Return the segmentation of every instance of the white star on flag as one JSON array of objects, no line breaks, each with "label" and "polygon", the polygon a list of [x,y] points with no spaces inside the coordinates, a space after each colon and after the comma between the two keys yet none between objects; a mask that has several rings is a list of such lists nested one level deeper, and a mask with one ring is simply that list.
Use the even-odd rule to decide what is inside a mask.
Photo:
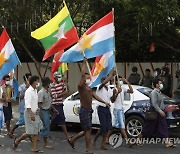
[{"label": "white star on flag", "polygon": [[58,38],[58,40],[62,38],[67,39],[64,35],[64,28],[66,23],[63,23],[59,28],[57,33],[55,34],[57,35],[52,36]]}]

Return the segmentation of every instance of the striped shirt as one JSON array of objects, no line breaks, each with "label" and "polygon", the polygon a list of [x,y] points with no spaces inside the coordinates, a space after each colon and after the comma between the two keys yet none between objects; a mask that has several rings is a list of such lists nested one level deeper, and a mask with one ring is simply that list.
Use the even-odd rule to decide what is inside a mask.
[{"label": "striped shirt", "polygon": [[57,96],[63,93],[66,89],[66,87],[64,83],[62,82],[59,83],[54,83],[52,87],[51,88],[52,102],[52,104],[62,104],[63,102],[63,96],[59,97]]}]

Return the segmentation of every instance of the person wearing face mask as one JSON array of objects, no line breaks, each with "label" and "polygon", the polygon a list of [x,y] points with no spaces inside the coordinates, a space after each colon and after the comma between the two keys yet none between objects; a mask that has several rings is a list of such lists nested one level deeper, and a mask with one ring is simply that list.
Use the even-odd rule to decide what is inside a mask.
[{"label": "person wearing face mask", "polygon": [[128,79],[129,83],[133,85],[139,85],[139,82],[141,78],[139,73],[138,72],[138,68],[137,67],[133,67],[132,69],[132,73],[130,75]]},{"label": "person wearing face mask", "polygon": [[39,106],[41,110],[40,111],[40,116],[43,123],[43,129],[41,131],[41,135],[43,136],[44,146],[45,148],[52,149],[52,148],[51,144],[50,146],[47,140],[49,136],[50,130],[50,111],[52,106],[52,110],[57,114],[59,114],[59,112],[53,107],[51,103],[52,103],[52,100],[49,88],[50,84],[51,81],[50,81],[49,77],[43,77],[41,81],[42,81],[42,88],[38,93],[38,98]]},{"label": "person wearing face mask", "polygon": [[180,69],[176,71],[177,85],[174,91],[174,99],[179,99],[180,101]]},{"label": "person wearing face mask", "polygon": [[11,85],[10,78],[10,77],[11,76],[7,75],[3,78],[5,82],[5,83],[6,84],[2,85],[3,95],[4,100],[3,103],[3,110],[5,119],[6,127],[8,134],[9,136],[10,134],[10,124],[12,117],[12,105],[11,103],[13,99],[12,97],[13,95],[13,89]]},{"label": "person wearing face mask", "polygon": [[37,76],[32,76],[31,78],[30,76],[29,82],[30,86],[29,87],[25,92],[25,97],[24,95],[25,103],[25,110],[24,114],[25,126],[26,133],[22,134],[19,138],[15,139],[17,138],[14,139],[13,147],[14,151],[18,146],[21,141],[29,137],[30,135],[32,138],[32,147],[31,151],[34,152],[43,152],[43,151],[38,149],[37,147],[38,135],[40,131],[43,127],[43,125],[39,115],[40,111],[40,110],[38,107],[38,97],[37,88],[39,84],[39,77]]},{"label": "person wearing face mask", "polygon": [[80,81],[78,85],[78,89],[80,96],[80,107],[79,116],[81,127],[82,127],[82,131],[77,134],[69,139],[69,143],[70,143],[73,149],[75,149],[75,148],[74,144],[76,140],[84,136],[85,136],[86,148],[85,154],[91,154],[93,153],[90,151],[90,139],[92,123],[92,112],[93,114],[92,105],[92,98],[94,98],[100,102],[104,103],[106,106],[110,106],[110,103],[105,101],[96,95],[96,93],[89,87],[87,83],[86,84],[87,79],[90,79],[90,75],[86,74],[85,73],[85,65],[88,59],[84,58],[83,65],[81,71],[81,77]]},{"label": "person wearing face mask", "polygon": [[161,73],[161,69],[160,68],[156,68],[154,71],[154,78],[160,78]]},{"label": "person wearing face mask", "polygon": [[14,131],[20,126],[23,126],[25,124],[24,119],[25,102],[24,98],[25,92],[29,86],[29,81],[28,81],[31,76],[32,76],[31,73],[27,73],[23,76],[24,82],[24,83],[20,85],[18,89],[19,95],[19,112],[20,114],[19,119],[18,121],[10,132],[9,137],[12,138],[13,138]]},{"label": "person wearing face mask", "polygon": [[69,141],[69,137],[65,123],[65,117],[63,107],[64,96],[68,94],[69,92],[69,88],[67,84],[66,84],[62,81],[62,77],[60,73],[59,72],[55,72],[54,74],[54,78],[55,80],[52,85],[50,89],[52,98],[52,106],[60,113],[58,114],[54,112],[51,119],[51,129],[52,129],[57,126],[61,126],[62,129],[64,133],[67,140],[68,141]]},{"label": "person wearing face mask", "polygon": [[[115,117],[115,120],[113,126],[115,128],[120,129],[122,135],[125,139],[127,144],[130,144],[126,141],[128,141],[128,139],[125,129],[125,119],[123,106],[124,96],[125,93],[131,93],[131,94],[133,93],[133,89],[131,85],[126,79],[119,76],[119,78],[118,80],[116,76],[116,86],[113,91],[113,96],[111,98],[111,102],[115,104],[114,105],[113,113]],[[124,84],[122,83],[126,83],[127,84],[129,88],[128,89],[122,86]]]},{"label": "person wearing face mask", "polygon": [[[150,95],[151,101],[151,106],[157,114],[157,115],[156,119],[152,120],[146,120],[145,124],[142,131],[142,134],[139,135],[139,138],[146,137],[144,138],[158,137],[166,140],[165,145],[167,147],[175,147],[175,145],[169,141],[168,136],[169,138],[168,132],[168,128],[166,120],[166,115],[164,111],[165,108],[164,103],[163,97],[161,94],[161,89],[163,89],[163,85],[160,79],[154,79],[153,82],[154,89],[151,93],[151,97]],[[136,144],[142,146],[141,142]]]},{"label": "person wearing face mask", "polygon": [[[93,141],[93,145],[96,150],[96,142],[101,133],[103,138],[102,137],[101,148],[103,150],[107,150],[106,145],[106,140],[108,132],[109,131],[112,129],[112,119],[111,114],[110,107],[105,105],[104,103],[98,102],[98,109],[97,107],[98,114],[100,125],[100,130],[97,132]],[[96,94],[98,96],[102,99],[107,102],[108,102],[112,101],[109,99],[111,98],[113,93],[112,94],[112,90],[108,85],[109,81],[112,79],[116,72],[113,69],[114,73],[113,71],[108,77],[102,77],[101,80],[101,84],[97,87]]]}]

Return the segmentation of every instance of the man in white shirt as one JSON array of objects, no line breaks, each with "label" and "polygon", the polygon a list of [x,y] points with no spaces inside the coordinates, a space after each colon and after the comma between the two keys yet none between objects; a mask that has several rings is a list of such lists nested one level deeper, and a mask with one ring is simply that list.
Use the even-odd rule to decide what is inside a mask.
[{"label": "man in white shirt", "polygon": [[[97,133],[93,141],[93,145],[96,150],[96,141],[98,137],[102,134],[103,138],[101,144],[101,149],[106,150],[107,150],[106,145],[106,139],[108,131],[112,129],[112,119],[111,114],[110,107],[100,102],[98,102],[98,106],[99,105],[97,109],[98,111],[98,115],[100,123],[100,129]],[[112,90],[107,84],[113,77],[115,73],[113,73],[107,77],[108,78],[104,77],[101,80],[101,85],[97,88],[96,95],[97,95],[102,99],[107,102],[108,102],[112,101],[109,99],[111,98],[113,94]]]},{"label": "man in white shirt", "polygon": [[19,143],[23,140],[31,135],[32,137],[32,141],[33,143],[31,151],[34,152],[44,152],[38,149],[37,148],[38,133],[39,133],[43,126],[39,116],[38,99],[37,89],[39,86],[39,77],[35,76],[32,76],[29,80],[30,85],[28,89],[26,90],[25,95],[25,110],[24,114],[25,124],[26,133],[25,133],[21,136],[18,138],[14,140],[13,148],[16,149]]},{"label": "man in white shirt", "polygon": [[[124,97],[124,93],[133,93],[133,91],[132,87],[128,81],[124,78],[121,78],[120,76],[119,81],[116,77],[116,86],[113,91],[113,95],[111,99],[111,102],[114,103],[114,108],[113,113],[115,117],[115,122],[113,127],[120,129],[122,136],[127,140],[125,141],[129,141],[126,139],[128,139],[125,129],[125,119],[123,105]],[[123,83],[124,82],[128,85],[129,89],[127,89],[123,87],[122,88]]]}]

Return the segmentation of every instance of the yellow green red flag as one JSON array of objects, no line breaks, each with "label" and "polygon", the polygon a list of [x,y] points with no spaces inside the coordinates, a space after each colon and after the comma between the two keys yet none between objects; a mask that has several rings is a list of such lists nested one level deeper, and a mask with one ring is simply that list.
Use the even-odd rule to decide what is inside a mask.
[{"label": "yellow green red flag", "polygon": [[64,3],[64,7],[61,9],[59,13],[46,23],[46,24],[32,32],[31,31],[31,36],[41,42],[45,50],[46,50],[43,59],[44,60],[51,56],[57,52],[58,52],[67,48],[78,41],[79,39],[76,28],[75,27],[70,16],[70,14],[67,7],[65,2],[62,3]]}]

